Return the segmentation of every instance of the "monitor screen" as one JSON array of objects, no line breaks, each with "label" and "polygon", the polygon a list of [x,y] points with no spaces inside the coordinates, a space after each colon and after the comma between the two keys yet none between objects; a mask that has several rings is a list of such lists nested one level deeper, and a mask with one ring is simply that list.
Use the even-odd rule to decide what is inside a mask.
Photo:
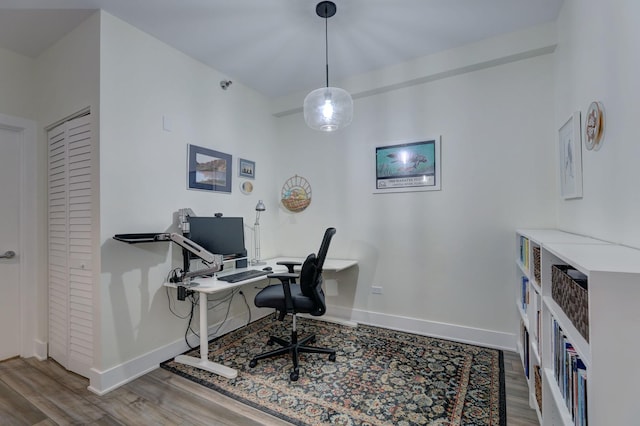
[{"label": "monitor screen", "polygon": [[229,259],[241,257],[246,257],[246,251],[245,247],[243,217],[189,217],[190,233],[188,238],[198,244],[211,253],[223,255],[224,259]]}]

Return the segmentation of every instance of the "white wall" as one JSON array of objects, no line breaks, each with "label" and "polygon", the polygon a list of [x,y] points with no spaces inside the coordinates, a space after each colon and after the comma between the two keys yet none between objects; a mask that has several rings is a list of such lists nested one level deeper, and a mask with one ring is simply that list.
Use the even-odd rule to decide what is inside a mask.
[{"label": "white wall", "polygon": [[[553,103],[553,56],[546,55],[484,69],[355,100],[354,120],[350,127],[330,135],[314,132],[306,127],[301,114],[280,118],[280,152],[287,152],[289,160],[278,169],[281,181],[296,173],[308,178],[313,188],[313,201],[308,209],[297,215],[281,213],[281,226],[291,254],[316,250],[324,227],[334,225],[338,230],[329,254],[333,257],[356,258],[360,263],[356,289],[345,280],[338,285],[340,296],[329,298],[332,305],[357,310],[359,317],[392,322],[399,317],[508,333],[515,332],[514,231],[517,227],[542,227],[554,225],[555,175],[555,141]],[[434,135],[442,135],[442,191],[373,195],[373,147],[400,141],[416,141]],[[371,285],[383,286],[383,295],[371,295]]]},{"label": "white wall", "polygon": [[[35,103],[38,109],[38,117],[43,129],[88,107],[92,108],[94,114],[99,117],[98,105],[99,101],[99,49],[100,31],[99,12],[94,14],[40,55],[36,61],[36,88]],[[46,143],[43,138],[43,152],[46,152]]]},{"label": "white wall", "polygon": [[[163,283],[172,268],[181,266],[180,252],[169,243],[128,245],[111,239],[114,234],[177,231],[177,210],[191,207],[197,215],[205,216],[220,212],[228,216],[244,216],[246,224],[253,224],[257,200],[263,198],[269,212],[277,204],[276,169],[279,151],[275,144],[275,120],[269,113],[265,99],[236,81],[224,92],[218,83],[227,77],[175,50],[107,13],[102,13],[100,88],[101,95],[100,172],[102,279],[100,294],[102,310],[100,314],[102,359],[95,366],[103,372],[182,339],[187,323],[171,314]],[[186,190],[187,144],[193,144],[233,155],[232,194]],[[255,192],[249,196],[240,192],[237,171],[237,157],[256,161]],[[276,244],[269,214],[263,216],[263,256],[275,255]],[[236,297],[231,314],[247,319],[246,307],[241,298]],[[190,302],[177,302],[177,310],[183,315],[189,312]],[[163,115],[171,122],[172,131],[163,131]],[[245,292],[252,307],[253,287]],[[211,322],[220,321],[224,315],[212,315]],[[250,241],[251,233],[247,229],[246,238]]]},{"label": "white wall", "polygon": [[35,64],[33,59],[18,54],[0,47],[0,113],[31,119],[36,119],[36,111],[34,105],[34,80]]},{"label": "white wall", "polygon": [[601,149],[597,151],[588,151],[583,148],[583,199],[559,201],[558,224],[563,229],[633,246],[640,247],[640,228],[638,220],[640,216],[640,169],[637,162],[640,157],[637,124],[640,113],[640,79],[640,57],[638,53],[640,4],[633,0],[606,2],[594,0],[565,0],[558,22],[558,47],[556,53],[556,106],[555,129],[559,128],[573,111],[581,111],[583,119],[592,100],[604,103],[606,127]]}]

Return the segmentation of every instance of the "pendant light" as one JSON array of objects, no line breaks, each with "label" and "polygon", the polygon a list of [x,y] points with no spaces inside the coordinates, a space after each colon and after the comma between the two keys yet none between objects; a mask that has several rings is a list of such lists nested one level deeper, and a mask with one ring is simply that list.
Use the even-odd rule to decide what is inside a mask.
[{"label": "pendant light", "polygon": [[326,87],[320,88],[311,92],[305,97],[303,108],[305,121],[311,129],[329,132],[334,131],[347,126],[351,123],[353,116],[353,101],[350,94],[346,91],[342,89],[329,86],[328,47],[328,37],[327,24],[328,18],[334,16],[337,10],[335,3],[328,1],[322,1],[316,5],[316,12],[318,16],[325,19],[325,49],[326,71]]}]

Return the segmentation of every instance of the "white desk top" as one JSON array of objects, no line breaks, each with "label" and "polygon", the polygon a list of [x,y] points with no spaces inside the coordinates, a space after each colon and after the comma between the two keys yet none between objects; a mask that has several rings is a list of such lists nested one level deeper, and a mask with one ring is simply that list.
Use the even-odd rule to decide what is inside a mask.
[{"label": "white desk top", "polygon": [[[359,263],[355,260],[337,259],[326,258],[323,267],[323,271],[338,272],[356,265]],[[305,258],[289,257],[279,257],[276,258],[265,260],[268,265],[264,265],[263,267],[267,266],[271,266],[275,269],[276,267],[281,269],[281,266],[275,264],[278,262],[287,261],[294,261],[302,263],[304,262]],[[254,269],[259,267],[253,267]]]},{"label": "white desk top", "polygon": [[[203,293],[212,293],[232,289],[249,283],[256,282],[267,279],[267,275],[257,277],[233,283],[231,283],[217,279],[217,276],[221,276],[233,274],[252,269],[257,270],[261,270],[266,267],[271,267],[273,273],[282,273],[287,272],[287,266],[277,265],[277,262],[288,261],[294,261],[302,263],[305,259],[293,257],[280,257],[264,260],[265,265],[250,266],[246,268],[241,268],[225,270],[216,273],[214,277],[196,277],[192,279],[192,283],[197,283],[197,286],[190,287],[188,289]],[[357,265],[357,260],[331,259],[326,259],[323,267],[323,271],[332,272],[338,272]],[[165,283],[166,286],[172,287],[176,287],[176,284],[170,283]]]}]

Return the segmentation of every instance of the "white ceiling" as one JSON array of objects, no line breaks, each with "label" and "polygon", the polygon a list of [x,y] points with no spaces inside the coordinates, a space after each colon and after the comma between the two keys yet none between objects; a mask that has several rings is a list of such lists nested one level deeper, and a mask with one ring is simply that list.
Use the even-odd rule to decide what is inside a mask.
[{"label": "white ceiling", "polygon": [[[325,21],[314,13],[317,0],[0,0],[0,46],[34,58],[89,16],[93,10],[102,9],[227,75],[229,79],[238,81],[272,98],[323,86],[325,82]],[[337,14],[328,21],[330,85],[345,77],[367,72],[490,37],[553,21],[557,18],[563,0],[336,0]]]}]

